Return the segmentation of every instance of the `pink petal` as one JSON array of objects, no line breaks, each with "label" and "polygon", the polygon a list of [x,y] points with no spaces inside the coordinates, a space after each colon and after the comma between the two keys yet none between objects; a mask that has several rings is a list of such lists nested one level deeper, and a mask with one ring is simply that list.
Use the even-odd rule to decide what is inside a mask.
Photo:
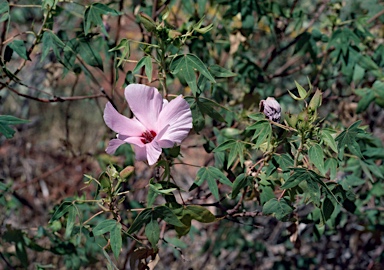
[{"label": "pink petal", "polygon": [[152,142],[145,145],[146,147],[147,156],[148,164],[151,165],[155,164],[159,158],[161,154],[162,150],[160,146],[154,141],[152,141]]},{"label": "pink petal", "polygon": [[145,145],[142,147],[136,146],[138,145],[133,145],[136,160],[140,161],[144,161],[147,160],[147,150],[145,146]]},{"label": "pink petal", "polygon": [[143,85],[139,84],[129,84],[125,89],[125,96],[132,111],[137,119],[149,130],[156,130],[156,123],[158,119],[159,114],[162,109],[163,105],[163,101],[162,97],[156,88]]},{"label": "pink petal", "polygon": [[107,126],[114,131],[121,134],[128,136],[140,136],[146,129],[136,118],[130,119],[122,115],[118,112],[116,110],[109,101],[106,105],[104,112],[104,120]]},{"label": "pink petal", "polygon": [[125,141],[118,139],[111,139],[109,143],[107,149],[106,147],[106,152],[111,155],[112,154],[114,154],[118,147],[125,143]]},{"label": "pink petal", "polygon": [[167,104],[161,112],[159,116],[158,124],[158,128],[159,132],[157,138],[158,143],[163,147],[164,144],[169,144],[169,142],[180,144],[183,139],[187,136],[189,132],[192,127],[192,114],[188,103],[180,96],[179,96]]},{"label": "pink petal", "polygon": [[126,141],[124,142],[135,145],[139,147],[144,147],[145,144],[141,141],[142,139],[142,137],[129,137],[123,140]]}]

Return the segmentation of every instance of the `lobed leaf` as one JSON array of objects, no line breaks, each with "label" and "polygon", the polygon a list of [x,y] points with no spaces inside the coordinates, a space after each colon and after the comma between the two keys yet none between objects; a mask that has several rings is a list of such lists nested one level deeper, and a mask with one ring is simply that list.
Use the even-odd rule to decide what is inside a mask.
[{"label": "lobed leaf", "polygon": [[216,180],[220,181],[220,182],[229,186],[232,187],[232,183],[218,168],[212,167],[204,167],[200,168],[197,174],[196,178],[194,182],[197,186],[199,186],[206,180],[208,184],[208,186],[215,198],[219,200],[218,188],[217,185]]},{"label": "lobed leaf", "polygon": [[93,3],[86,8],[84,15],[84,32],[86,36],[89,32],[89,29],[93,26],[100,26],[103,32],[106,36],[108,35],[105,28],[104,23],[103,25],[102,15],[109,15],[116,16],[120,15],[120,13],[114,9],[111,8],[101,3]]},{"label": "lobed leaf", "polygon": [[50,30],[46,30],[43,34],[41,42],[42,42],[42,48],[41,61],[43,61],[46,57],[51,49],[52,49],[57,59],[61,60],[60,50],[62,50],[65,46],[64,42],[56,35],[51,31]]},{"label": "lobed leaf", "polygon": [[221,152],[227,150],[229,150],[229,155],[228,159],[227,168],[229,168],[238,157],[240,160],[241,166],[243,166],[244,160],[244,155],[245,147],[244,142],[237,140],[229,140],[224,142],[217,147],[213,150],[214,153]]},{"label": "lobed leaf", "polygon": [[14,51],[22,58],[26,60],[31,60],[27,54],[26,45],[25,47],[25,42],[22,40],[15,40],[7,45]]},{"label": "lobed leaf", "polygon": [[235,199],[239,193],[241,189],[242,189],[248,186],[252,186],[253,182],[252,179],[253,178],[248,176],[244,173],[243,173],[236,177],[236,178],[234,182],[233,183],[232,196],[231,194],[232,199]]},{"label": "lobed leaf", "polygon": [[279,200],[275,198],[273,198],[264,204],[263,209],[263,213],[267,215],[271,214],[280,220],[284,220],[293,210],[293,207],[290,206],[287,201],[283,198]]},{"label": "lobed leaf", "polygon": [[152,80],[152,75],[153,67],[152,60],[151,56],[146,56],[142,58],[141,58],[137,64],[133,71],[133,73],[137,73],[144,65],[145,69],[145,72],[147,76],[149,82],[153,81]]},{"label": "lobed leaf", "polygon": [[175,57],[171,63],[170,68],[172,74],[181,76],[187,83],[190,87],[194,95],[196,96],[198,92],[196,76],[195,71],[201,72],[199,73],[204,76],[209,80],[214,83],[216,82],[204,64],[196,55],[190,54],[180,55]]},{"label": "lobed leaf", "polygon": [[25,123],[29,122],[28,120],[20,119],[16,117],[9,115],[0,115],[0,133],[4,135],[7,139],[9,139],[13,137],[15,132],[9,125],[13,125]]}]

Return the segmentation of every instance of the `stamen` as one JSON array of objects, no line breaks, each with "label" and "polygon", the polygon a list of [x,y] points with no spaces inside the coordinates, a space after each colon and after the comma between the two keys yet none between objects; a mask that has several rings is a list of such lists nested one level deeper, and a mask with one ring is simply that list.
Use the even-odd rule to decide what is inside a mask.
[{"label": "stamen", "polygon": [[157,135],[156,132],[155,132],[151,130],[152,131],[147,131],[143,132],[141,136],[144,137],[140,140],[145,144],[152,142],[152,141],[156,136]]}]

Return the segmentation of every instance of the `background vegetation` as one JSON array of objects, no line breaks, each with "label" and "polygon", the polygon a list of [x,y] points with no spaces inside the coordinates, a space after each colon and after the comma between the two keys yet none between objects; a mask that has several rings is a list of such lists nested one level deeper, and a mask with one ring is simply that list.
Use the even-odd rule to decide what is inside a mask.
[{"label": "background vegetation", "polygon": [[[146,269],[305,269],[384,269],[384,198],[383,166],[384,79],[384,4],[378,0],[258,1],[254,0],[124,1],[10,1],[0,0],[1,43],[0,136],[0,266],[6,269]],[[156,86],[166,99],[182,93],[192,108],[193,130],[181,146],[164,150],[160,161],[153,167],[136,161],[130,145],[121,146],[115,156],[105,155],[106,144],[116,135],[106,127],[102,117],[105,104],[109,100],[122,114],[130,115],[123,93],[125,86],[133,82]],[[270,96],[275,97],[282,107],[282,123],[273,123],[259,112],[259,102]]]}]

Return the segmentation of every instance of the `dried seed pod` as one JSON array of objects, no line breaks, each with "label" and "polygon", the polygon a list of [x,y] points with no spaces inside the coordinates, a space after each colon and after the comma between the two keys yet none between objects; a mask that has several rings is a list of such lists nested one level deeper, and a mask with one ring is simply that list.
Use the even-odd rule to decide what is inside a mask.
[{"label": "dried seed pod", "polygon": [[279,103],[273,97],[269,97],[265,100],[261,100],[259,105],[260,111],[266,115],[266,117],[272,121],[276,122],[280,122],[281,116],[281,108]]}]

